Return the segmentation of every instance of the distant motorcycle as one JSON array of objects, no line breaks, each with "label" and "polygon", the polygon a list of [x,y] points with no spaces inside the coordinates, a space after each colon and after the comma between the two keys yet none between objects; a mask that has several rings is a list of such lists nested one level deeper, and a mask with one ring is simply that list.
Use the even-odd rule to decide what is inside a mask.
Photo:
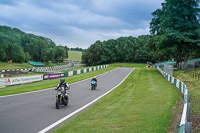
[{"label": "distant motorcycle", "polygon": [[97,85],[96,81],[92,80],[91,83],[91,90],[95,90]]},{"label": "distant motorcycle", "polygon": [[66,93],[64,96],[64,87],[60,87],[57,89],[58,88],[54,89],[57,90],[56,101],[56,108],[59,109],[60,108],[60,104],[61,105],[67,106],[69,101],[69,99],[68,94],[70,93]]}]

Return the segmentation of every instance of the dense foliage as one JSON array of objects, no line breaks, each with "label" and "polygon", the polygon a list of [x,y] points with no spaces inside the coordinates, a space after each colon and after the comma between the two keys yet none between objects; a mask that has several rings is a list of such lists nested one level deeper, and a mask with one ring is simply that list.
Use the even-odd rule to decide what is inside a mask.
[{"label": "dense foliage", "polygon": [[0,61],[6,61],[11,60],[15,62],[27,62],[30,60],[45,62],[50,61],[55,61],[62,60],[67,57],[68,57],[67,49],[69,48],[61,46],[56,46],[54,42],[51,39],[39,36],[36,36],[32,34],[27,34],[23,32],[18,29],[5,26],[0,26]]},{"label": "dense foliage", "polygon": [[151,20],[150,27],[151,33],[153,36],[149,44],[149,47],[153,47],[157,49],[155,54],[160,55],[167,56],[170,58],[175,58],[177,62],[183,62],[181,61],[187,62],[189,58],[192,58],[199,57],[200,55],[198,51],[200,50],[200,28],[199,19],[198,21],[200,11],[199,6],[199,0],[165,0],[165,3],[162,3],[162,8],[157,10],[152,13],[153,17],[152,22]]},{"label": "dense foliage", "polygon": [[94,65],[106,63],[121,62],[138,62],[155,61],[156,59],[152,56],[153,54],[146,46],[150,37],[149,35],[144,35],[142,36],[137,37],[139,38],[133,37],[121,37],[115,40],[112,39],[104,42],[97,41],[88,48],[87,50],[83,51],[82,56],[82,62],[86,64],[87,65]]},{"label": "dense foliage", "polygon": [[78,51],[82,52],[84,49],[77,47],[75,48],[70,48],[71,51]]}]

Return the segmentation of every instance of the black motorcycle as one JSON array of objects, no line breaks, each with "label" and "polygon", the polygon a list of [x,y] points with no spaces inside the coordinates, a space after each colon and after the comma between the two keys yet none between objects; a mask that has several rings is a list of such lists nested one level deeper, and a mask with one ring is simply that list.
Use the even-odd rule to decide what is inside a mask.
[{"label": "black motorcycle", "polygon": [[60,104],[61,105],[67,106],[69,101],[69,99],[68,94],[70,93],[66,93],[64,96],[64,87],[60,87],[57,89],[58,88],[54,89],[57,90],[56,101],[56,108],[59,109],[60,108]]}]

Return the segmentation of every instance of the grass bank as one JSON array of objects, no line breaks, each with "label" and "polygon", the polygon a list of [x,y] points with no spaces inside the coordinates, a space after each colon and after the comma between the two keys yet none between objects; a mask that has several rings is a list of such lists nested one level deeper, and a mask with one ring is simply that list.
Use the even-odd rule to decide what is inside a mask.
[{"label": "grass bank", "polygon": [[[192,71],[189,71],[185,73],[184,71],[178,70],[176,72],[175,70],[173,75],[177,78],[181,80],[183,82],[189,87],[189,91],[191,95],[191,101],[192,105],[191,112],[192,114],[196,114],[200,115],[200,105],[199,107],[200,99],[200,80],[194,79],[193,78]],[[197,70],[198,73],[200,73],[200,70]]]},{"label": "grass bank", "polygon": [[76,51],[68,51],[68,55],[69,55],[68,59],[75,61],[81,61],[82,52]]},{"label": "grass bank", "polygon": [[[86,133],[108,133],[112,132],[119,133],[129,133],[133,132],[138,133],[147,133],[151,132],[158,133],[165,133],[170,132],[171,125],[173,118],[174,113],[179,96],[178,90],[172,85],[168,83],[156,69],[152,68],[144,68],[142,64],[142,67],[137,67],[121,85],[87,110],[66,123],[61,127],[54,131],[56,133],[75,133],[79,132]],[[122,64],[125,66],[131,66],[131,64]],[[122,65],[118,63],[113,65],[114,66]]]},{"label": "grass bank", "polygon": [[0,62],[0,70],[11,69],[22,69],[29,68],[32,66],[27,63],[10,63],[12,64],[5,62]]},{"label": "grass bank", "polygon": [[[6,87],[4,88],[0,88],[0,96],[6,95],[15,94],[21,93],[34,91],[39,90],[45,89],[47,88],[56,87],[59,82],[59,79],[55,79],[51,80],[45,80],[41,82],[36,82],[27,84],[12,86]],[[71,77],[67,77],[65,78],[68,83],[72,83],[89,78],[93,76],[101,74],[112,70],[118,68],[116,67],[110,67],[102,69],[99,70],[86,73],[80,74],[81,75],[76,75]]]},{"label": "grass bank", "polygon": [[[200,80],[196,80],[199,78],[195,79],[193,79],[193,72],[195,71],[189,71],[185,72],[182,70],[177,70],[175,71],[174,71],[173,75],[177,78],[181,80],[183,82],[188,86],[191,97],[191,119],[190,119],[192,123],[192,131],[195,133],[200,133],[200,103],[199,105],[200,101]],[[200,73],[200,69],[197,69],[196,72],[199,73]]]},{"label": "grass bank", "polygon": [[50,67],[64,65],[68,65],[70,63],[60,62],[56,63],[48,62],[50,63],[45,63],[47,64],[43,67]]}]

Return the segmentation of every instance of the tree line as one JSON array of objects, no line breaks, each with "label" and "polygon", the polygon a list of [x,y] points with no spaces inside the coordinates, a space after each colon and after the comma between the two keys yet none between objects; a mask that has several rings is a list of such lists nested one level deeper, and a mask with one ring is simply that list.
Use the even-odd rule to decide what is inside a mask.
[{"label": "tree line", "polygon": [[185,68],[187,68],[187,60],[195,58],[200,57],[200,28],[199,17],[200,13],[199,4],[199,0],[165,0],[165,2],[161,4],[162,8],[157,10],[152,13],[153,17],[152,21],[150,23],[150,31],[151,35],[144,35],[137,37],[121,37],[115,40],[110,40],[102,42],[98,41],[91,45],[87,50],[83,51],[82,57],[82,61],[88,65],[93,65],[105,63],[120,62],[148,62],[146,61],[156,62],[172,60],[176,61],[178,66],[178,62],[185,62]]},{"label": "tree line", "polygon": [[82,52],[84,49],[77,47],[75,48],[69,48],[71,49],[69,50],[76,51]]},{"label": "tree line", "polygon": [[61,60],[62,60],[68,57],[68,48],[66,45],[65,47],[61,46],[56,46],[56,45],[51,39],[31,34],[27,34],[23,32],[16,28],[12,28],[7,26],[0,26],[0,61],[6,62],[7,61],[11,60],[15,62],[27,62],[31,60],[35,61],[46,62],[51,61],[55,62]]},{"label": "tree line", "polygon": [[111,40],[100,42],[102,41],[97,41],[93,44],[87,49],[83,51],[82,56],[82,62],[86,64],[87,65],[93,65],[109,63],[118,62],[140,62],[153,61],[157,60],[153,55],[152,50],[147,48],[148,41],[151,36],[149,35],[141,35],[143,36],[135,37],[130,36],[128,37],[121,37],[115,40],[113,39],[109,39]]}]

